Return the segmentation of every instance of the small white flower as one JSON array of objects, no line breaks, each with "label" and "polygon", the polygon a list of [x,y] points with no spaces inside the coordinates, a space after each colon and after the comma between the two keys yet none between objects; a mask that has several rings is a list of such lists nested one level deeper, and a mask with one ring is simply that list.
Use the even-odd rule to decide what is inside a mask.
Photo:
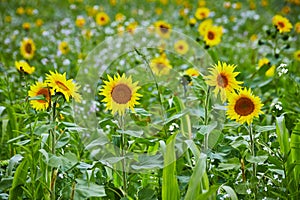
[{"label": "small white flower", "polygon": [[251,189],[248,189],[246,190],[247,194],[251,194]]},{"label": "small white flower", "polygon": [[70,63],[71,63],[69,59],[64,59],[63,61],[63,65],[70,65]]},{"label": "small white flower", "polygon": [[267,187],[264,187],[264,191],[267,191],[268,190]]}]

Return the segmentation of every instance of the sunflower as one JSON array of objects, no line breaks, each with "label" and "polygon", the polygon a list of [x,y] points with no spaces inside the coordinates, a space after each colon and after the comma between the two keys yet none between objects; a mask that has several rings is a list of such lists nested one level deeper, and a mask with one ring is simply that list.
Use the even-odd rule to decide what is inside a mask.
[{"label": "sunflower", "polygon": [[228,109],[226,113],[229,119],[234,120],[242,124],[246,122],[249,124],[253,123],[252,122],[254,117],[258,117],[259,115],[263,113],[261,109],[263,105],[259,97],[253,95],[250,88],[248,91],[246,88],[240,90],[238,94],[234,92],[229,94],[228,97],[228,104],[227,109]]},{"label": "sunflower", "polygon": [[126,28],[126,29],[129,33],[134,34],[135,31],[138,25],[138,23],[136,22],[132,22],[130,23],[129,23],[127,27]]},{"label": "sunflower", "polygon": [[103,26],[107,24],[110,20],[109,16],[104,12],[99,12],[96,16],[96,23],[99,25]]},{"label": "sunflower", "polygon": [[154,23],[155,29],[157,34],[164,38],[169,38],[171,33],[171,25],[163,21],[158,21]]},{"label": "sunflower", "polygon": [[195,13],[195,17],[199,20],[200,20],[204,19],[208,17],[210,13],[210,10],[208,8],[204,7],[200,7],[199,9],[198,7]]},{"label": "sunflower", "polygon": [[264,57],[265,58],[260,59],[258,62],[258,66],[261,67],[265,65],[269,65],[270,63],[269,59]]},{"label": "sunflower", "polygon": [[298,51],[295,51],[293,55],[294,55],[295,60],[300,61],[300,50],[296,50]]},{"label": "sunflower", "polygon": [[161,56],[154,58],[151,60],[150,61],[150,66],[154,74],[159,75],[157,76],[165,75],[169,73],[170,69],[172,69],[172,67],[168,59],[167,59],[165,54],[162,54]]},{"label": "sunflower", "polygon": [[104,81],[104,85],[102,89],[100,89],[100,91],[99,95],[103,95],[105,98],[101,101],[106,103],[106,110],[111,110],[113,115],[117,112],[120,115],[124,115],[126,109],[130,108],[133,112],[134,106],[139,104],[138,100],[139,100],[142,95],[136,92],[141,87],[137,86],[139,82],[132,83],[132,79],[131,76],[127,78],[124,73],[121,77],[118,73],[118,75],[113,77],[113,78],[108,75],[108,81]]},{"label": "sunflower", "polygon": [[189,49],[189,47],[186,41],[184,40],[179,40],[175,42],[174,47],[175,51],[180,54],[182,54],[182,55],[187,53]]},{"label": "sunflower", "polygon": [[59,51],[63,54],[67,54],[70,50],[68,43],[64,41],[63,41],[59,43],[58,47]]},{"label": "sunflower", "polygon": [[191,77],[198,77],[200,74],[198,70],[194,68],[190,68],[186,70],[185,73],[187,75]]},{"label": "sunflower", "polygon": [[226,100],[226,94],[230,93],[231,92],[235,89],[239,89],[241,87],[238,85],[243,83],[241,82],[236,80],[235,77],[240,73],[238,72],[233,72],[236,67],[235,65],[230,65],[224,62],[222,63],[219,61],[217,65],[214,65],[214,68],[210,68],[209,70],[211,75],[204,77],[206,79],[206,83],[210,86],[215,86],[214,92],[216,97],[220,91],[221,101],[224,103]]},{"label": "sunflower", "polygon": [[293,26],[292,25],[288,19],[284,17],[283,17],[280,15],[276,15],[272,18],[272,22],[274,26],[275,25],[277,29],[280,33],[289,32],[290,32]]},{"label": "sunflower", "polygon": [[34,43],[32,39],[28,38],[24,38],[21,43],[20,52],[21,50],[21,55],[26,59],[32,59],[34,55],[36,48]]},{"label": "sunflower", "polygon": [[79,15],[76,19],[75,23],[77,27],[81,28],[85,25],[86,21],[85,21],[84,17],[80,16]]},{"label": "sunflower", "polygon": [[275,65],[272,65],[265,73],[265,74],[267,77],[271,77],[274,76],[276,68]]},{"label": "sunflower", "polygon": [[206,30],[209,28],[207,27],[211,27],[213,23],[212,19],[207,19],[205,20],[200,24],[198,28],[198,33],[199,31],[200,35],[205,36]]},{"label": "sunflower", "polygon": [[223,28],[220,26],[209,26],[211,27],[207,27],[206,32],[205,30],[204,40],[206,44],[206,45],[211,47],[212,46],[218,45],[221,41],[221,37],[223,33],[221,32],[223,32]]},{"label": "sunflower", "polygon": [[74,101],[80,102],[81,100],[81,96],[78,92],[79,86],[75,83],[74,83],[72,79],[67,80],[66,77],[66,73],[62,74],[60,74],[56,71],[55,73],[51,71],[49,72],[51,73],[46,75],[47,77],[46,81],[53,90],[58,93],[62,93],[64,96],[67,102],[69,101],[70,97],[74,98],[76,100]]},{"label": "sunflower", "polygon": [[34,100],[30,100],[31,107],[37,110],[46,110],[48,107],[50,103],[51,99],[51,95],[53,95],[53,91],[48,87],[47,83],[43,82],[36,82],[36,83],[30,86],[30,90],[28,92],[28,96],[32,98],[40,95],[44,97],[44,99]]},{"label": "sunflower", "polygon": [[25,61],[21,60],[23,61],[15,61],[15,66],[19,72],[23,72],[27,74],[31,74],[35,71],[35,67],[31,66]]}]

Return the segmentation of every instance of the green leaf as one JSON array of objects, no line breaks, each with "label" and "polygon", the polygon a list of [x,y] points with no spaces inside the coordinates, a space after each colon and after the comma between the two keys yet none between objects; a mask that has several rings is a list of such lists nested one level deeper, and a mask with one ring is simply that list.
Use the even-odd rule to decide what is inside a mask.
[{"label": "green leaf", "polygon": [[257,132],[261,132],[272,131],[276,129],[276,126],[274,125],[270,125],[266,126],[255,126],[255,128],[254,128]]},{"label": "green leaf", "polygon": [[264,163],[268,158],[268,155],[254,156],[253,156],[249,154],[246,155],[246,160],[251,163],[255,163],[260,164]]},{"label": "green leaf", "polygon": [[230,198],[232,199],[230,200],[238,200],[238,198],[235,192],[232,188],[228,186],[223,185],[219,187],[224,190],[225,190],[226,193],[229,194]]},{"label": "green leaf", "polygon": [[176,161],[175,146],[176,134],[173,134],[167,141],[166,151],[164,153],[164,165],[162,182],[162,200],[170,200],[170,199],[174,200],[178,200],[179,198],[179,190],[178,183],[176,175]]},{"label": "green leaf", "polygon": [[22,197],[23,191],[22,187],[25,186],[26,182],[27,175],[29,168],[29,161],[28,163],[27,159],[23,159],[23,160],[19,166],[18,166],[14,175],[13,184],[12,182],[12,187],[10,190],[9,200],[14,200],[21,199]]},{"label": "green leaf", "polygon": [[206,172],[206,158],[207,158],[205,154],[201,154],[201,155],[194,169],[190,179],[187,192],[184,199],[187,200],[197,199],[198,196],[204,192],[202,189],[203,188],[202,184],[203,184],[201,180]]},{"label": "green leaf", "polygon": [[75,200],[79,200],[86,199],[92,197],[102,197],[106,196],[105,190],[104,186],[95,184],[95,183],[88,182],[84,180],[80,179],[76,179],[77,185],[76,183],[75,192]]},{"label": "green leaf", "polygon": [[220,171],[229,170],[235,169],[235,170],[239,169],[241,165],[240,164],[240,160],[237,158],[231,158],[233,159],[229,159],[227,163],[220,163],[219,165],[219,169]]},{"label": "green leaf", "polygon": [[285,119],[283,114],[282,116],[278,117],[276,117],[276,132],[278,141],[280,145],[280,150],[283,156],[286,157],[289,153],[290,149],[289,134],[287,129],[285,125]]},{"label": "green leaf", "polygon": [[123,133],[130,136],[135,137],[141,138],[143,134],[143,131],[142,130],[140,131],[127,130],[123,131],[121,130],[117,130],[118,133],[123,134]]}]

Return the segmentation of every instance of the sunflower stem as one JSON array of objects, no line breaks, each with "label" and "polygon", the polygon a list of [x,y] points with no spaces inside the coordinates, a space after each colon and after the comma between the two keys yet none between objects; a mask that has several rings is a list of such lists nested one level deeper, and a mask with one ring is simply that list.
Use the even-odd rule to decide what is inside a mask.
[{"label": "sunflower stem", "polygon": [[147,67],[150,71],[151,75],[155,82],[156,88],[157,89],[159,98],[158,99],[160,103],[162,114],[161,113],[163,122],[163,129],[166,137],[167,135],[167,130],[165,121],[166,115],[166,114],[163,104],[163,96],[159,88],[158,82],[156,77],[152,69],[151,68],[150,64],[145,55],[140,52],[140,51],[135,48],[134,47],[134,51],[143,59],[146,64]]},{"label": "sunflower stem", "polygon": [[[249,133],[250,137],[251,153],[254,159],[255,155],[255,133],[254,135],[252,124],[250,124],[248,128]],[[252,180],[255,180],[256,176],[256,163],[252,163]],[[256,188],[255,184],[253,184],[254,194],[254,199],[256,199]]]},{"label": "sunflower stem", "polygon": [[[52,107],[52,115],[51,122],[54,125],[50,132],[51,139],[50,144],[51,142],[51,151],[52,155],[56,155],[56,147],[55,149],[56,143],[56,129],[55,125],[56,113],[56,109],[57,101],[54,101]],[[50,198],[51,200],[55,200],[56,199],[55,192],[55,185],[57,174],[58,172],[56,168],[52,167],[51,166],[51,171],[50,193]]]},{"label": "sunflower stem", "polygon": [[125,156],[126,152],[125,147],[125,129],[125,119],[124,115],[119,115],[119,125],[121,129],[121,141],[120,145],[121,149],[122,165],[122,171],[123,187],[124,197],[128,196],[127,195],[127,175],[125,170],[126,164]]},{"label": "sunflower stem", "polygon": [[[204,124],[205,126],[208,125],[208,121],[209,121],[208,117],[209,107],[210,89],[210,87],[208,87],[206,95],[205,104],[205,109]],[[208,144],[209,134],[207,134],[209,133],[205,134],[204,141],[204,152],[207,152],[208,148]]]}]

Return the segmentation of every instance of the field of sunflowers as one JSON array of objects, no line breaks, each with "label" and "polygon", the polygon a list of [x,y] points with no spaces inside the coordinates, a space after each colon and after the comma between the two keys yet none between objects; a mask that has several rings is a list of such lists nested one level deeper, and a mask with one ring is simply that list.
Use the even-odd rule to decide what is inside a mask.
[{"label": "field of sunflowers", "polygon": [[97,199],[110,200],[118,199],[161,200],[226,200],[249,199],[268,200],[277,199],[300,200],[300,0],[218,0],[214,1],[202,0],[64,0],[0,0],[0,166],[0,199],[67,200]]}]

